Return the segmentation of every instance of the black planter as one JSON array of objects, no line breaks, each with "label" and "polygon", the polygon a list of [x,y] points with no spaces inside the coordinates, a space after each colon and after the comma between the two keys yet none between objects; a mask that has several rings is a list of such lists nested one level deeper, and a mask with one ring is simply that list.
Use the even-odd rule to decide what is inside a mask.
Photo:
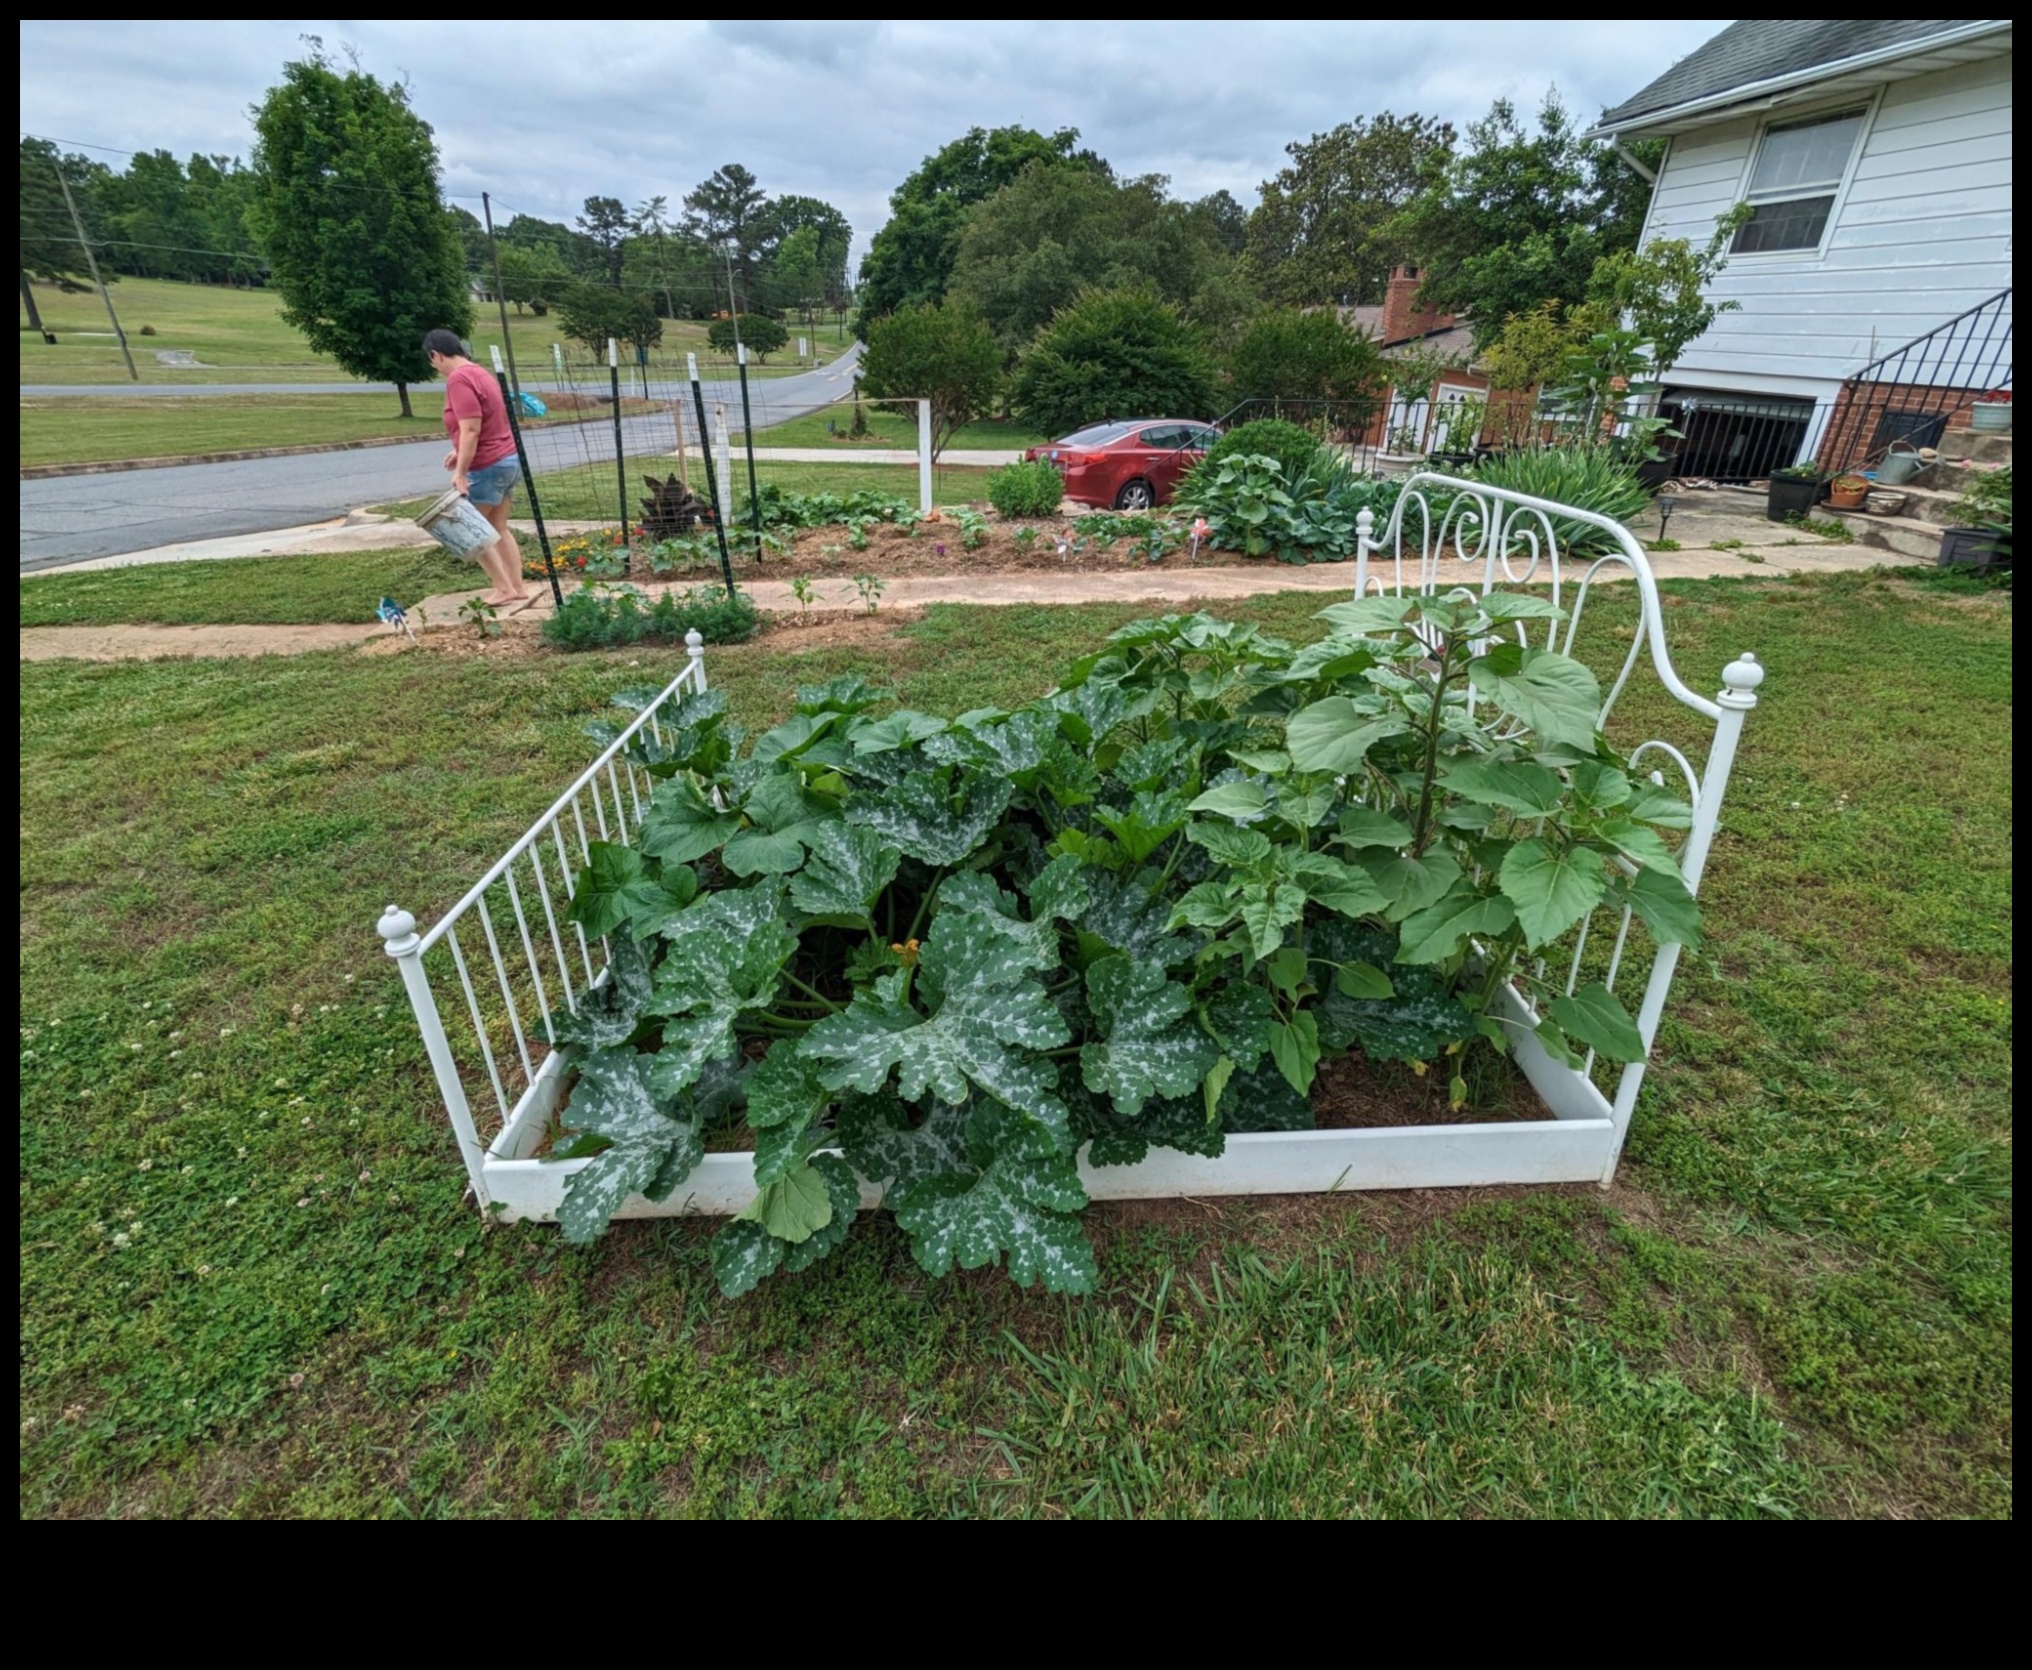
[{"label": "black planter", "polygon": [[1769,483],[1767,503],[1767,518],[1775,522],[1783,522],[1796,515],[1805,515],[1811,512],[1821,496],[1823,484],[1818,478],[1792,478],[1773,476]]},{"label": "black planter", "polygon": [[2011,535],[2004,530],[1996,528],[1952,527],[1943,530],[1938,560],[1941,567],[1961,565],[1973,566],[1981,570],[2011,565]]},{"label": "black planter", "polygon": [[1672,476],[1674,460],[1668,456],[1655,459],[1649,459],[1639,462],[1636,471],[1638,483],[1648,491],[1656,493]]},{"label": "black planter", "polygon": [[1429,461],[1445,470],[1456,471],[1468,469],[1474,464],[1477,455],[1471,452],[1436,452],[1430,455]]}]

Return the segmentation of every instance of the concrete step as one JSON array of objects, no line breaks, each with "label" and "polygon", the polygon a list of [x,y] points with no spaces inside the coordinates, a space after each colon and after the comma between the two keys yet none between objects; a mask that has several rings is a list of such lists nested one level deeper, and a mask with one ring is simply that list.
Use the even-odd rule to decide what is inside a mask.
[{"label": "concrete step", "polygon": [[1949,429],[1942,435],[1938,449],[1945,458],[1956,460],[1967,459],[1994,464],[2007,464],[2012,461],[2011,432],[1980,432],[1969,429]]},{"label": "concrete step", "polygon": [[[1960,500],[1963,484],[1956,477],[1963,472],[1952,471],[1947,486],[1908,484],[1880,491],[1905,494],[1906,502],[1898,518],[1943,527],[1959,524],[1954,508]],[[1922,480],[1935,479],[1935,472],[1927,472]]]},{"label": "concrete step", "polygon": [[1916,561],[1936,562],[1942,540],[1940,527],[1904,516],[1884,517],[1861,511],[1828,511],[1823,505],[1816,515],[1828,515],[1848,528],[1858,544],[1867,549],[1885,551]]}]

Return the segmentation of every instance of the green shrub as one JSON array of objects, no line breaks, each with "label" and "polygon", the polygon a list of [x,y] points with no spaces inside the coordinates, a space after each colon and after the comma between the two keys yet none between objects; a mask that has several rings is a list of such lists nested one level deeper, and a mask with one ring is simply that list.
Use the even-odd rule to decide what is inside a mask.
[{"label": "green shrub", "polygon": [[725,1139],[752,1152],[757,1196],[712,1238],[710,1263],[729,1297],[829,1256],[853,1231],[862,1179],[887,1183],[883,1202],[925,1273],[1005,1263],[1019,1284],[1088,1293],[1098,1283],[1077,1156],[1098,1167],[1138,1163],[1154,1147],[1218,1156],[1230,1131],[1309,1128],[1318,1063],[1354,1053],[1445,1073],[1453,1106],[1470,1101],[1468,1050],[1509,1047],[1524,1025],[1486,999],[1511,979],[1544,1016],[1531,1035],[1560,1061],[1638,1059],[1645,1045],[1623,1003],[1597,980],[1566,991],[1567,947],[1597,906],[1635,913],[1656,942],[1693,943],[1700,918],[1660,829],[1686,829],[1691,808],[1629,773],[1597,732],[1601,690],[1587,666],[1510,635],[1557,613],[1542,596],[1492,595],[1342,601],[1320,612],[1335,635],[1306,649],[1202,614],[1132,622],[1018,712],[881,712],[889,695],[851,674],[796,693],[792,714],[742,752],[721,690],[693,693],[630,750],[658,782],[634,843],[592,843],[571,894],[571,920],[613,947],[612,977],[548,1021],[571,1077],[558,1152],[587,1162],[565,1180],[559,1222],[571,1241],[591,1241],[631,1193],[664,1199]]},{"label": "green shrub", "polygon": [[1308,399],[1354,403],[1374,394],[1388,380],[1382,356],[1367,336],[1342,324],[1334,310],[1266,309],[1251,320],[1229,352],[1227,365],[1237,399]]},{"label": "green shrub", "polygon": [[1402,490],[1399,482],[1361,475],[1344,454],[1317,445],[1295,475],[1269,454],[1235,454],[1210,457],[1188,475],[1179,492],[1179,503],[1207,519],[1215,545],[1255,556],[1274,555],[1289,562],[1342,561],[1355,554],[1360,511],[1373,511],[1379,531]]},{"label": "green shrub", "polygon": [[605,589],[586,586],[568,596],[557,613],[542,623],[543,640],[567,652],[625,646],[641,642],[681,640],[695,628],[707,643],[735,643],[752,636],[759,624],[756,609],[747,595],[738,591],[730,597],[721,587],[705,586],[663,594],[652,604],[634,587]]},{"label": "green shrub", "polygon": [[1195,468],[1205,468],[1231,456],[1267,456],[1279,462],[1286,482],[1296,481],[1323,449],[1317,438],[1299,425],[1280,419],[1259,419],[1236,426],[1219,439]]},{"label": "green shrub", "polygon": [[993,508],[1005,518],[1046,517],[1056,513],[1065,491],[1063,478],[1052,462],[1041,460],[1006,465],[992,471],[986,479],[987,497]]},{"label": "green shrub", "polygon": [[762,484],[755,499],[763,526],[800,529],[857,521],[907,522],[917,516],[915,502],[902,496],[871,489],[859,489],[845,494],[825,492],[804,494],[787,492],[775,484]]},{"label": "green shrub", "polygon": [[1057,314],[1019,359],[1011,385],[1011,404],[1017,416],[1044,434],[1063,435],[1095,422],[1142,417],[1195,418],[1215,410],[1216,369],[1199,331],[1149,289],[1093,292]]},{"label": "green shrub", "polygon": [[[789,339],[788,330],[781,322],[765,315],[742,314],[738,321],[738,341],[760,360],[766,361],[767,355],[784,349]],[[707,332],[707,341],[717,351],[730,354],[734,352],[737,340],[736,321],[731,318],[719,318],[710,323]]]},{"label": "green shrub", "polygon": [[[1516,450],[1484,461],[1474,469],[1475,479],[1494,487],[1517,492],[1593,512],[1621,522],[1645,509],[1652,495],[1639,481],[1634,465],[1618,457],[1609,447],[1598,445],[1569,445]],[[1562,552],[1580,556],[1598,555],[1617,546],[1603,529],[1557,517],[1553,527]]]}]

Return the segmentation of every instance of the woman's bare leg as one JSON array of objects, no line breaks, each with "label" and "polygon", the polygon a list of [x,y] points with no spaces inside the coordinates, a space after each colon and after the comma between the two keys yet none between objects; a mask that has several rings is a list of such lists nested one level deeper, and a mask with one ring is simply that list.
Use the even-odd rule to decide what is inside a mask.
[{"label": "woman's bare leg", "polygon": [[510,494],[494,504],[475,506],[497,532],[497,540],[478,556],[481,565],[494,581],[494,590],[486,596],[486,601],[498,607],[526,601],[533,593],[524,576],[519,546],[509,526]]}]

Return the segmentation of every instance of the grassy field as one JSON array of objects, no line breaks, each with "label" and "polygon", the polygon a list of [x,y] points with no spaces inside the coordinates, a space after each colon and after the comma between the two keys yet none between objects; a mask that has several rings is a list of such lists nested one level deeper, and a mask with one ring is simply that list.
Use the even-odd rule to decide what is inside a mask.
[{"label": "grassy field", "polygon": [[[332,445],[372,438],[429,440],[442,437],[442,391],[434,386],[412,391],[413,418],[401,419],[394,396],[385,393],[276,395],[91,397],[53,396],[21,398],[20,445],[22,466],[164,457],[189,457],[274,446]],[[553,409],[544,418],[522,420],[532,426],[587,420],[584,413]],[[668,407],[623,396],[625,415],[664,411]]]},{"label": "grassy field", "polygon": [[[874,491],[896,494],[916,502],[918,487],[917,466],[850,461],[810,463],[757,460],[758,483],[800,493]],[[545,515],[563,520],[615,520],[618,488],[612,463],[596,463],[538,476],[538,489]],[[942,504],[985,502],[986,468],[939,465],[934,471],[934,503]],[[643,494],[643,475],[675,473],[675,459],[639,456],[628,461],[630,493]],[[746,463],[737,451],[732,460],[734,522],[743,520],[748,497]],[[394,515],[412,516],[428,505],[428,498],[379,506]],[[691,465],[694,491],[707,492],[696,458]],[[516,494],[516,515],[526,515],[525,494]],[[630,503],[629,516],[639,516],[639,503]]]},{"label": "grassy field", "polygon": [[[123,277],[110,290],[143,383],[344,382],[350,379],[280,319],[281,300],[274,292]],[[60,339],[53,348],[27,328],[25,310],[21,315],[21,383],[124,383],[128,375],[96,291],[67,294],[41,283],[34,290],[43,321]],[[522,376],[538,383],[553,376],[551,345],[560,340],[556,318],[509,312],[509,336],[503,337],[497,309],[476,304],[472,340],[477,358],[488,364],[491,347],[512,340]],[[702,322],[666,321],[660,356],[698,352],[703,373],[732,376],[732,359],[709,350]],[[820,363],[829,362],[848,347],[852,338],[829,323],[812,333]],[[796,373],[793,353],[751,367],[751,377],[772,378]],[[181,371],[159,363],[158,352],[189,350],[201,365]],[[793,339],[805,328],[792,326]]]},{"label": "grassy field", "polygon": [[[27,1515],[1890,1516],[2010,1513],[2011,605],[1867,577],[1668,586],[1675,657],[1698,689],[1746,647],[1770,666],[1708,879],[1710,952],[1683,969],[1619,1186],[1097,1207],[1105,1293],[1071,1303],[1019,1291],[994,1272],[927,1283],[892,1234],[864,1230],[833,1263],[728,1305],[715,1295],[700,1224],[627,1224],[586,1252],[537,1227],[486,1232],[470,1209],[399,986],[370,929],[383,903],[441,910],[586,757],[580,726],[614,689],[670,670],[670,655],[495,658],[323,655],[277,660],[21,668],[21,1511]],[[805,645],[791,632],[712,654],[713,676],[750,727],[783,712],[791,684],[859,670],[918,706],[950,711],[1032,695],[1130,610],[949,608],[861,645]],[[1301,637],[1319,600],[1287,595],[1234,611]],[[1627,717],[1647,735],[1664,706],[1639,687]]]},{"label": "grassy field", "polygon": [[380,597],[389,596],[406,606],[423,597],[487,583],[477,566],[434,546],[420,549],[246,558],[145,565],[26,577],[20,581],[20,626],[135,624],[308,624],[371,620]]}]

